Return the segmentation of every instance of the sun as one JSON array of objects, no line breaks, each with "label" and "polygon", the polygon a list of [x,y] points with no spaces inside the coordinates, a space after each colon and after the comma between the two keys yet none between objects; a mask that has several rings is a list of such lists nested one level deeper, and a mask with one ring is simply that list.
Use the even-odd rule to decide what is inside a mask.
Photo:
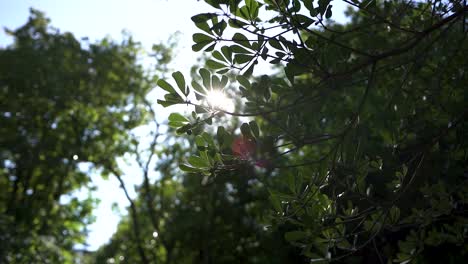
[{"label": "sun", "polygon": [[206,100],[209,106],[213,108],[223,110],[229,112],[233,112],[235,108],[233,101],[225,95],[222,91],[218,90],[213,90],[209,92],[208,92],[206,96]]}]

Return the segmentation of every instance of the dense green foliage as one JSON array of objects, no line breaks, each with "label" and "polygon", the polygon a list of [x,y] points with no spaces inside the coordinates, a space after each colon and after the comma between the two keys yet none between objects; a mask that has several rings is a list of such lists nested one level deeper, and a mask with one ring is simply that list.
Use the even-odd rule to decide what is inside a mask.
[{"label": "dense green foliage", "polygon": [[92,186],[90,177],[79,164],[100,168],[103,173],[115,162],[115,158],[127,152],[131,143],[128,131],[142,122],[145,116],[144,97],[154,86],[141,66],[137,65],[137,54],[140,48],[131,38],[125,38],[122,44],[116,44],[106,39],[95,44],[81,43],[70,33],[61,33],[49,26],[49,22],[41,12],[32,10],[28,23],[16,30],[7,32],[14,38],[14,45],[0,49],[0,211],[0,263],[70,263],[74,260],[73,247],[86,239],[86,226],[93,221],[92,208],[96,201],[90,196],[86,199],[79,199],[70,194],[74,191]]},{"label": "dense green foliage", "polygon": [[[468,8],[459,1],[343,1],[354,8],[348,11],[351,21],[344,25],[332,22],[332,1],[274,1],[236,0],[208,1],[218,12],[200,14],[191,18],[202,32],[194,34],[193,50],[210,52],[212,57],[205,65],[215,72],[202,68],[189,86],[181,73],[173,73],[176,86],[167,81],[157,82],[167,95],[159,103],[164,106],[183,104],[196,106],[190,117],[175,113],[169,116],[169,124],[196,144],[198,153],[180,164],[180,169],[188,173],[187,178],[207,186],[219,182],[228,174],[230,181],[245,180],[244,167],[250,167],[263,190],[268,189],[273,209],[266,224],[300,250],[305,262],[380,263],[398,262],[437,263],[444,261],[460,264],[467,256],[467,165],[465,87],[468,82],[465,72],[467,67],[466,15]],[[241,95],[243,106],[233,112],[207,101],[214,90]],[[216,121],[219,116],[247,117],[251,120],[239,126],[241,134],[229,132]],[[278,65],[284,74],[251,78],[260,60]],[[214,259],[207,259],[201,263],[222,263],[222,255],[213,251]],[[247,190],[257,189],[247,182]],[[206,222],[211,220],[210,214],[206,214]],[[207,233],[205,239],[211,241]]]}]

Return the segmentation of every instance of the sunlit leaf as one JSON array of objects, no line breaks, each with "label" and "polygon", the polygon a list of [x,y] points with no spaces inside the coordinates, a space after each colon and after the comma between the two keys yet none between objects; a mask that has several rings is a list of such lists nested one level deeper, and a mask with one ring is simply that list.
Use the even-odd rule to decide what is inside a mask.
[{"label": "sunlit leaf", "polygon": [[196,168],[204,168],[209,167],[209,165],[208,161],[198,156],[190,156],[187,161],[193,166]]},{"label": "sunlit leaf", "polygon": [[183,164],[180,164],[179,167],[182,171],[186,172],[193,173],[201,172],[202,170],[198,168]]},{"label": "sunlit leaf", "polygon": [[182,115],[178,113],[171,113],[168,118],[169,121],[176,122],[189,122],[189,120],[185,117]]},{"label": "sunlit leaf", "polygon": [[172,93],[176,93],[176,92],[172,85],[169,84],[169,83],[162,79],[158,80],[157,84],[163,89],[172,94]]},{"label": "sunlit leaf", "polygon": [[176,73],[175,71],[172,75],[176,82],[180,91],[185,95],[189,94],[187,92],[186,86],[185,79],[182,73],[178,71]]}]

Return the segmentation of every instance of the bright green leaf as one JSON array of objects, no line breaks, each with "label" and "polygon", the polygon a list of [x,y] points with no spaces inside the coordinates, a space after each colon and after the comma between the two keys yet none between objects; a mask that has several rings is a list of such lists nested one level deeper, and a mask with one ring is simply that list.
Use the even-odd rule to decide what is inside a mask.
[{"label": "bright green leaf", "polygon": [[189,122],[189,120],[185,117],[182,115],[178,113],[171,113],[168,118],[169,121],[176,122]]}]

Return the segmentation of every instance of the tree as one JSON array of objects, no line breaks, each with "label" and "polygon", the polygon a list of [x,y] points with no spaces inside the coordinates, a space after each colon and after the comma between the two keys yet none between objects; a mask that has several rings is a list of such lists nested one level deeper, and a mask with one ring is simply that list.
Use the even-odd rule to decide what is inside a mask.
[{"label": "tree", "polygon": [[84,200],[76,198],[72,193],[78,189],[91,187],[91,180],[84,167],[93,167],[105,177],[115,163],[115,159],[129,150],[132,143],[128,132],[145,121],[148,116],[145,97],[154,85],[154,80],[137,62],[141,46],[127,35],[120,45],[106,38],[98,43],[80,42],[70,33],[61,33],[49,26],[49,21],[41,12],[31,9],[31,16],[25,25],[14,31],[7,31],[14,39],[14,44],[0,50],[0,147],[0,190],[0,263],[72,263],[74,259],[74,246],[85,242],[87,225],[93,221],[92,209],[96,201],[90,196]]},{"label": "tree", "polygon": [[[332,22],[332,1],[225,0],[219,1],[206,0],[217,12],[199,14],[191,19],[202,32],[193,35],[193,50],[210,52],[212,57],[206,64],[212,71],[202,68],[189,86],[182,73],[173,73],[176,85],[162,79],[157,83],[166,93],[164,100],[158,102],[165,107],[178,104],[195,106],[192,115],[185,117],[179,113],[169,116],[169,124],[195,142],[199,153],[180,165],[180,169],[208,181],[216,181],[228,172],[233,177],[243,178],[243,168],[249,167],[269,191],[273,210],[270,223],[293,245],[299,248],[308,261],[354,263],[383,263],[396,262],[437,263],[447,260],[454,264],[466,259],[467,192],[466,163],[467,158],[465,93],[467,44],[466,17],[468,10],[465,1],[342,1],[351,7],[348,11],[351,21],[345,25]],[[214,90],[241,95],[244,106],[232,112],[207,100]],[[220,126],[213,130],[208,127],[220,116],[245,117],[251,120],[240,125],[241,136]],[[285,73],[251,77],[260,60],[274,64]]]}]

